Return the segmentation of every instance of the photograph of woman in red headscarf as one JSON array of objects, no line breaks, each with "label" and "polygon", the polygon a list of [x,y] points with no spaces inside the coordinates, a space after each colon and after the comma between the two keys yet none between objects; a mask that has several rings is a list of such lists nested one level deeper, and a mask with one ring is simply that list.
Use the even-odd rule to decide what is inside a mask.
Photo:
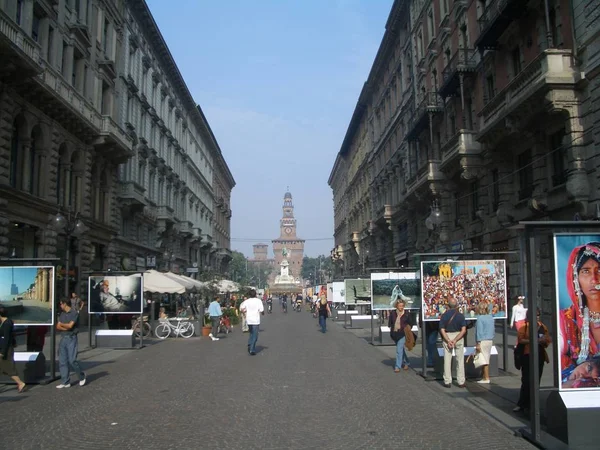
[{"label": "photograph of woman in red headscarf", "polygon": [[555,262],[558,309],[558,318],[561,389],[584,388],[599,388],[600,384],[597,363],[600,356],[600,235],[568,235],[558,234],[554,236],[555,244]]}]

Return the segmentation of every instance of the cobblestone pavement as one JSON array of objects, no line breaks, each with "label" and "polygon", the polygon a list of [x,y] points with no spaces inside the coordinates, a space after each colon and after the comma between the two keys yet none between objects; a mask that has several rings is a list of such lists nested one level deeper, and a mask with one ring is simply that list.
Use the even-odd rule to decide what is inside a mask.
[{"label": "cobblestone pavement", "polygon": [[[246,335],[239,328],[216,343],[204,338],[172,339],[88,368],[88,386],[58,390],[52,385],[35,387],[27,393],[0,403],[0,447],[8,449],[255,449],[384,449],[401,448],[424,449],[461,449],[467,447],[494,449],[528,449],[533,447],[481,413],[463,406],[411,371],[394,374],[391,360],[339,324],[329,323],[329,332],[324,335],[318,332],[315,321],[307,312],[282,314],[276,306],[274,314],[264,316],[256,356],[247,355]],[[456,387],[451,390],[458,397],[470,394]]]}]

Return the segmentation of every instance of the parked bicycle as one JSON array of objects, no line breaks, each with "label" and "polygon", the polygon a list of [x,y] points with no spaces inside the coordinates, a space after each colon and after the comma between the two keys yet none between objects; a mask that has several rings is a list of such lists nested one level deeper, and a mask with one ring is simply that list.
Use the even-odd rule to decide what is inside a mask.
[{"label": "parked bicycle", "polygon": [[134,335],[138,338],[140,337],[140,327],[143,332],[143,337],[146,338],[151,336],[152,330],[150,325],[148,321],[149,317],[147,316],[143,316],[143,323],[141,327],[140,326],[140,318],[138,317],[134,320],[132,324],[132,328],[134,332]]},{"label": "parked bicycle", "polygon": [[[180,318],[176,318],[174,319],[164,320],[156,327],[155,332],[156,337],[160,339],[165,339],[169,337],[173,333],[176,337],[180,336],[184,338],[189,338],[193,336],[195,332],[195,329],[193,325],[188,319]],[[171,323],[170,320],[177,321],[177,325],[176,326]]]}]

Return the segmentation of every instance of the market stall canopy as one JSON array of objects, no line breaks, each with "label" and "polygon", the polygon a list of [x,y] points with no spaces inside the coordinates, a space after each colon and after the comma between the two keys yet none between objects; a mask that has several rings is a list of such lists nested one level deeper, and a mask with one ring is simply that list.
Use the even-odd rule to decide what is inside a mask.
[{"label": "market stall canopy", "polygon": [[155,270],[149,270],[144,273],[144,291],[154,293],[177,293],[181,294],[186,292],[186,287],[181,283]]},{"label": "market stall canopy", "polygon": [[217,288],[219,289],[219,293],[222,294],[229,292],[238,292],[239,288],[238,284],[230,280],[228,280],[222,279],[224,280],[220,280],[217,284]]}]

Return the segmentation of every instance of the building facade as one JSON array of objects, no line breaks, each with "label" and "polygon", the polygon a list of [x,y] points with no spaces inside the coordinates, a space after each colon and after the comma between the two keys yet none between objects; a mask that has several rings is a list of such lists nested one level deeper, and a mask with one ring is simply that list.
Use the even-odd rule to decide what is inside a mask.
[{"label": "building facade", "polygon": [[159,268],[181,272],[195,263],[202,270],[221,270],[229,249],[230,197],[234,182],[211,130],[201,110],[194,101],[145,2],[132,0],[126,2],[126,24],[123,28],[123,75],[120,80],[122,92],[119,107],[124,125],[134,140],[135,155],[120,170],[120,200],[121,231],[117,239],[119,260],[132,264],[134,260],[144,265],[149,255]]},{"label": "building facade", "polygon": [[[85,291],[87,272],[102,270],[142,270],[149,266],[174,269],[197,265],[219,269],[229,244],[230,195],[234,182],[208,124],[193,100],[144,0],[0,0],[0,178],[0,255],[27,258],[58,258],[58,292],[64,292],[64,261],[69,253],[69,288]],[[58,212],[75,224],[78,218],[85,226],[85,233],[67,233],[53,225]],[[223,204],[215,211],[215,183]]]},{"label": "building facade", "polygon": [[[599,201],[598,140],[593,139],[584,101],[588,74],[582,74],[581,60],[577,59],[569,0],[516,1],[512,0],[418,0],[394,2],[382,42],[328,181],[334,193],[335,246],[332,251],[338,274],[363,274],[368,267],[419,266],[415,253],[437,253],[457,251],[489,252],[508,261],[511,288],[520,286],[521,263],[519,259],[520,235],[511,226],[521,220],[568,220],[595,217]],[[548,260],[538,266],[539,276],[550,275],[550,238],[540,244],[539,256]]]},{"label": "building facade", "polygon": [[275,271],[279,274],[279,267],[285,258],[289,264],[289,275],[297,279],[301,279],[302,268],[304,253],[304,245],[305,241],[297,236],[296,220],[294,217],[294,208],[292,196],[290,192],[286,192],[284,196],[282,210],[282,218],[280,221],[280,236],[272,241],[275,263]]},{"label": "building facade", "polygon": [[[133,155],[133,141],[119,125],[119,116],[115,99],[115,89],[118,82],[116,69],[123,37],[116,31],[123,25],[122,2],[115,0],[88,2],[67,0],[51,1],[3,0],[0,4],[0,40],[2,65],[0,86],[0,255],[27,258],[57,258],[64,262],[69,248],[71,269],[69,278],[74,289],[84,272],[99,264],[109,267],[116,263],[113,237],[118,233],[117,202],[119,164],[124,163]],[[51,225],[58,211],[68,217],[80,217],[89,229],[77,238],[59,231]],[[65,275],[62,261],[58,269],[58,292],[63,292]]]}]

